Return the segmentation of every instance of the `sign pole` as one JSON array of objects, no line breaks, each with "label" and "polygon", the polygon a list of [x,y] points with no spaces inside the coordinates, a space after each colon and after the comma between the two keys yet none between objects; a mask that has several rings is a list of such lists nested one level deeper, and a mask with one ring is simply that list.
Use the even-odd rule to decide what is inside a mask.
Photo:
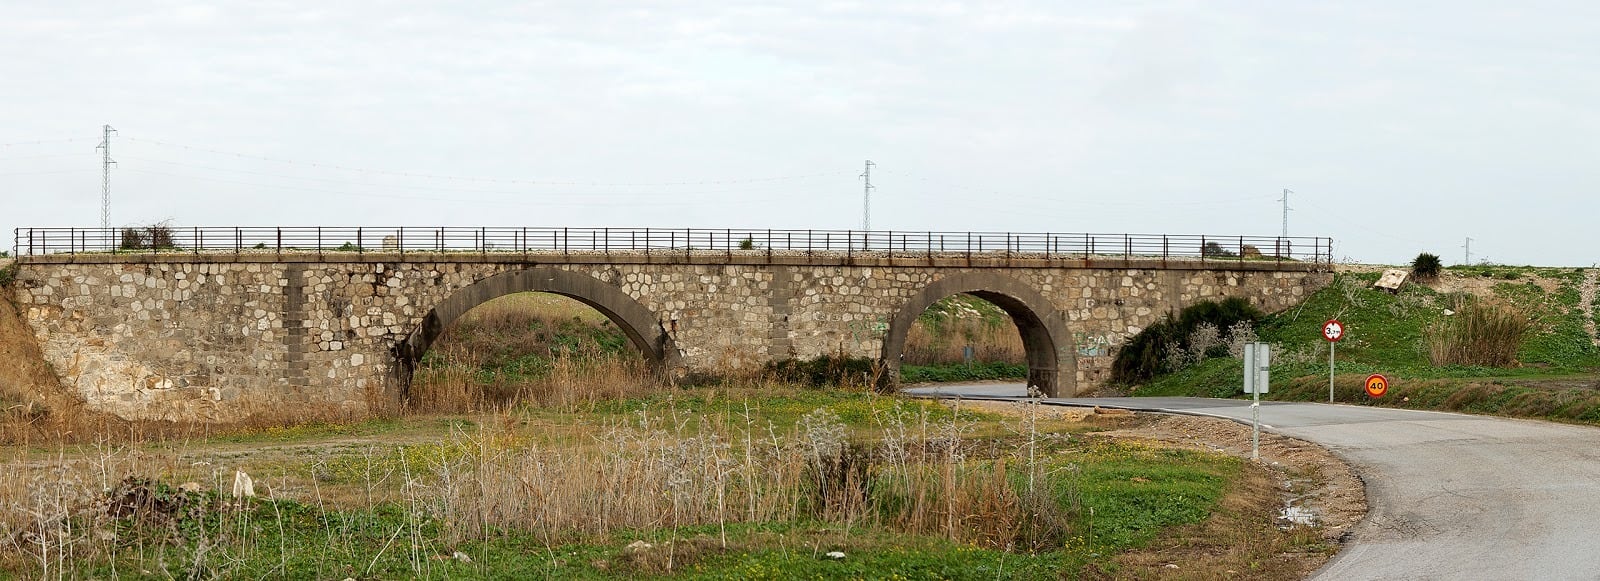
[{"label": "sign pole", "polygon": [[1252,461],[1259,461],[1259,437],[1260,429],[1259,414],[1260,392],[1258,389],[1254,395],[1254,401],[1252,405]]},{"label": "sign pole", "polygon": [[1252,419],[1252,461],[1259,461],[1259,410],[1260,394],[1266,386],[1262,380],[1260,369],[1265,362],[1265,344],[1251,343],[1245,346],[1244,353],[1244,376],[1243,380],[1246,391],[1253,394],[1254,401],[1251,405]]},{"label": "sign pole", "polygon": [[1329,342],[1330,354],[1329,362],[1330,364],[1329,387],[1329,403],[1334,403],[1334,355],[1336,342]]},{"label": "sign pole", "polygon": [[1344,325],[1336,319],[1331,319],[1323,325],[1322,332],[1324,339],[1328,341],[1329,345],[1329,403],[1333,403],[1334,399],[1335,347],[1336,343],[1341,340],[1345,332]]}]

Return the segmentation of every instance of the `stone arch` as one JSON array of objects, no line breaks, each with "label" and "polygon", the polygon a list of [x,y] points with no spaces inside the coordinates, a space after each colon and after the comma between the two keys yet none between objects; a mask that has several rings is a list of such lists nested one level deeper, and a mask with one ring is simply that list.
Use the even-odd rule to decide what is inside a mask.
[{"label": "stone arch", "polygon": [[886,368],[885,379],[891,387],[898,385],[901,359],[910,327],[926,309],[943,298],[962,293],[971,294],[994,304],[1010,315],[1020,331],[1027,356],[1029,371],[1028,384],[1050,397],[1070,397],[1076,395],[1076,354],[1064,315],[1040,293],[1025,283],[1003,275],[980,272],[969,272],[944,277],[926,286],[909,299],[895,314],[889,325],[883,347],[883,359]]},{"label": "stone arch", "polygon": [[626,293],[587,274],[554,268],[537,267],[499,273],[457,290],[430,310],[415,331],[394,349],[403,386],[408,386],[416,363],[450,323],[472,308],[497,297],[520,292],[545,292],[575,299],[597,310],[619,327],[652,366],[659,370],[678,364],[678,353],[669,336],[654,313]]}]

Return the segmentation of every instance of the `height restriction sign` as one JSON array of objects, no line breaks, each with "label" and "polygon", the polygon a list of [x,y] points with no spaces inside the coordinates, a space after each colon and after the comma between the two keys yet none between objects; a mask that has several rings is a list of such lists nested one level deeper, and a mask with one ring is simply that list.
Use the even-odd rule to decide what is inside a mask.
[{"label": "height restriction sign", "polygon": [[1326,340],[1332,342],[1336,342],[1341,340],[1344,333],[1344,328],[1342,323],[1335,319],[1326,322],[1322,329],[1323,335]]}]

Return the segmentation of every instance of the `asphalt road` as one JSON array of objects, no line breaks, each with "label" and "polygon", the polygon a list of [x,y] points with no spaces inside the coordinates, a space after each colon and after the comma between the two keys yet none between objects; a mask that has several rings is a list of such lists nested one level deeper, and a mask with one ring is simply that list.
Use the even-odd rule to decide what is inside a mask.
[{"label": "asphalt road", "polygon": [[[1316,579],[1600,579],[1600,429],[1526,420],[1505,419],[1447,413],[1308,403],[1263,402],[1259,413],[1265,429],[1320,444],[1351,463],[1367,484],[1369,514],[1356,528],[1344,549],[1312,577]],[[1056,405],[1093,406],[1209,416],[1250,422],[1249,401],[1190,398],[1065,398],[1045,400]],[[1009,398],[1023,395],[1023,386],[990,384],[911,389],[911,393],[979,398]]]}]

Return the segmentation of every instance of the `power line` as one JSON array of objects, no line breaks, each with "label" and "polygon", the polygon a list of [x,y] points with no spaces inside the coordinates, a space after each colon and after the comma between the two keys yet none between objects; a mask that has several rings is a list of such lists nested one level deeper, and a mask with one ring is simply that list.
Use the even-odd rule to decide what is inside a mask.
[{"label": "power line", "polygon": [[88,155],[84,153],[80,152],[78,153],[56,154],[38,155],[11,157],[0,157],[0,161],[16,161],[40,159],[70,157],[82,157]]},{"label": "power line", "polygon": [[[277,178],[282,179],[333,184],[381,187],[386,188],[434,191],[521,195],[531,193],[526,189],[488,189],[468,187],[378,183],[329,178],[308,177],[268,172],[190,164],[154,159],[122,155],[118,158],[127,161],[139,161],[192,169]],[[748,185],[730,189],[694,191],[679,190],[650,192],[588,192],[581,195],[589,197],[613,195],[631,195],[635,196],[658,195],[686,196],[688,195],[744,193],[776,188],[784,188],[790,186],[768,182],[762,185]],[[545,187],[550,184],[538,184]]]},{"label": "power line", "polygon": [[[124,171],[142,174],[164,176],[184,179],[261,188],[387,199],[507,205],[525,205],[530,203],[525,200],[495,200],[452,197],[448,198],[358,192],[311,187],[239,181],[130,168]],[[619,200],[594,201],[590,194],[556,193],[554,195],[567,195],[573,198],[581,198],[591,200],[584,202],[536,202],[540,206],[599,207],[616,205]],[[676,200],[663,202],[650,200],[626,200],[629,205],[657,207],[690,207],[702,204],[702,202]],[[770,200],[755,199],[717,201],[719,205],[770,204]]]},{"label": "power line", "polygon": [[151,139],[123,137],[128,141],[254,160],[331,170],[424,179],[528,185],[567,186],[647,187],[736,184],[765,182],[788,181],[846,174],[845,170],[801,175],[715,180],[628,183],[507,179],[391,171],[315,162],[309,162],[264,156],[180,144]]},{"label": "power line", "polygon": [[69,138],[67,139],[37,140],[13,142],[0,144],[0,148],[8,148],[17,146],[30,145],[52,144],[59,143],[79,142],[87,140],[84,138]]},{"label": "power line", "polygon": [[111,159],[110,144],[110,136],[115,130],[107,123],[103,128],[103,134],[101,144],[96,148],[102,151],[102,189],[101,228],[110,229],[110,167],[117,162]]}]

